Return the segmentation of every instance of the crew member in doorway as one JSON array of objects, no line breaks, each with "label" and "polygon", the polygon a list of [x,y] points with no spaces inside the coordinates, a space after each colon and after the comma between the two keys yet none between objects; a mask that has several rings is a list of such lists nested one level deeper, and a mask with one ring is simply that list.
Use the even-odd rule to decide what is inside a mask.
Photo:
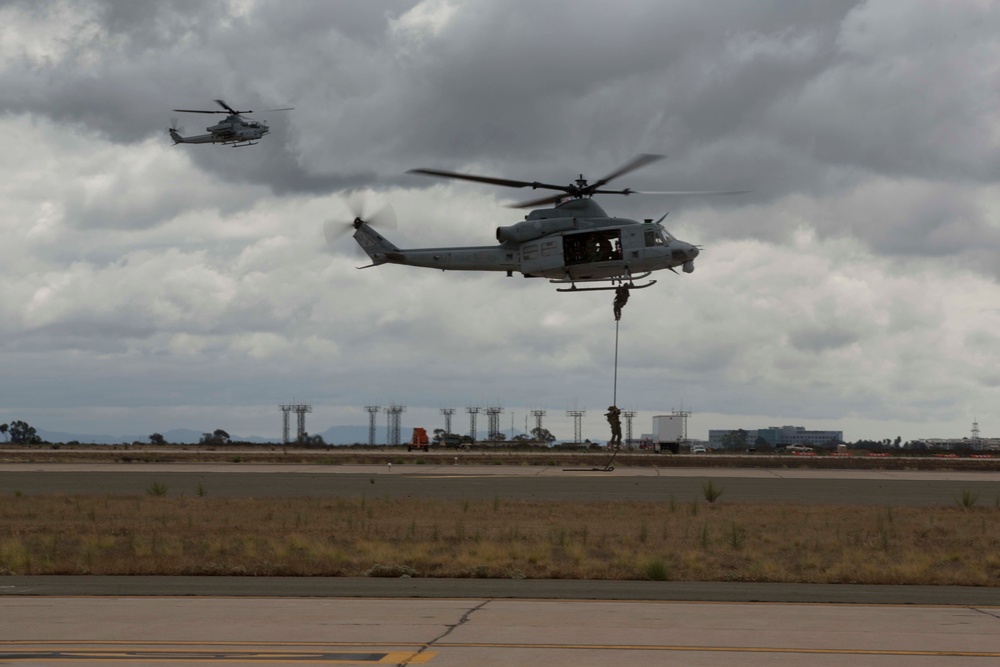
[{"label": "crew member in doorway", "polygon": [[613,309],[615,321],[619,321],[620,320],[622,308],[626,305],[630,295],[630,291],[628,285],[622,284],[617,287],[613,304]]},{"label": "crew member in doorway", "polygon": [[611,427],[612,436],[608,443],[609,448],[613,447],[618,448],[621,446],[622,436],[620,418],[620,409],[613,405],[608,408],[606,417]]}]

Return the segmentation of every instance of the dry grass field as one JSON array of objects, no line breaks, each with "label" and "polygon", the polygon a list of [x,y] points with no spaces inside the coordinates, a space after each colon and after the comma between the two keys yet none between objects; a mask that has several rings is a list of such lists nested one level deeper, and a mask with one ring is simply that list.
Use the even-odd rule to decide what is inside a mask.
[{"label": "dry grass field", "polygon": [[846,583],[1000,585],[1000,507],[976,505],[975,498],[956,499],[954,506],[936,508],[838,507],[696,501],[580,503],[502,500],[402,500],[374,497],[335,499],[214,499],[208,489],[201,496],[171,497],[167,488],[153,485],[144,496],[24,496],[17,494],[0,496],[0,574],[395,576]]},{"label": "dry grass field", "polygon": [[[611,455],[605,450],[574,451],[484,447],[470,451],[434,448],[429,453],[409,452],[402,448],[380,446],[375,448],[335,447],[327,449],[307,449],[270,445],[226,446],[172,445],[161,447],[140,444],[124,445],[12,445],[5,443],[0,455],[0,463],[192,463],[355,465],[431,465],[455,462],[459,465],[507,465],[563,467],[604,467]],[[706,455],[684,455],[657,454],[639,451],[618,453],[614,465],[622,467],[705,468],[797,468],[863,470],[905,470],[1000,471],[1000,455],[981,458],[896,455],[885,457],[867,456],[859,450],[846,457],[761,454],[750,456],[716,452]]]}]

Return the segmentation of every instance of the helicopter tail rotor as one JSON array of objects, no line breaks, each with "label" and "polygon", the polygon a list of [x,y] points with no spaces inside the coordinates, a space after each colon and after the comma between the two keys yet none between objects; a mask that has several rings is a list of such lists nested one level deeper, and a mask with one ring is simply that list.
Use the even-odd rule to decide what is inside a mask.
[{"label": "helicopter tail rotor", "polygon": [[388,202],[378,203],[365,193],[354,191],[347,197],[345,204],[350,214],[350,220],[345,216],[329,219],[324,222],[323,230],[327,243],[331,245],[339,242],[345,235],[358,229],[363,225],[385,229],[395,229],[397,223],[395,211]]},{"label": "helicopter tail rotor", "polygon": [[175,145],[179,143],[183,143],[184,139],[182,135],[184,134],[184,127],[178,127],[178,118],[172,116],[171,120],[171,124],[167,131],[173,140]]}]

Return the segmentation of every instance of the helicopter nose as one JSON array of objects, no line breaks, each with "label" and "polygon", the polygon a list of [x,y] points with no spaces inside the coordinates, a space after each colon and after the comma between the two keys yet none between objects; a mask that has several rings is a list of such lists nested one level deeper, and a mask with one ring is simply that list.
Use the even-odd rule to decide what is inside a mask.
[{"label": "helicopter nose", "polygon": [[700,249],[695,246],[691,246],[688,251],[689,258],[693,260],[695,258],[700,254]]}]

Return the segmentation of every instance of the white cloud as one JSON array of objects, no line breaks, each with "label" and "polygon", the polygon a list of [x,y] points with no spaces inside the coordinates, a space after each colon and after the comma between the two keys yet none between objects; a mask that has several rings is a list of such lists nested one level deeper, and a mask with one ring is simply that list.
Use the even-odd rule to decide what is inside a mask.
[{"label": "white cloud", "polygon": [[[614,216],[666,218],[677,237],[705,246],[694,275],[657,275],[658,285],[632,294],[620,327],[618,402],[639,412],[635,432],[648,431],[649,416],[683,406],[694,411],[692,436],[717,427],[794,423],[843,430],[849,438],[961,435],[977,413],[986,434],[1000,382],[996,368],[998,219],[996,94],[998,33],[988,4],[828,3],[808,6],[630,2],[627,7],[398,1],[358,5],[166,4],[152,13],[117,3],[94,2],[72,15],[65,3],[7,4],[0,11],[0,83],[9,93],[1,103],[0,226],[5,242],[0,272],[0,367],[5,379],[0,419],[22,418],[49,430],[153,432],[177,426],[276,436],[281,419],[275,405],[294,396],[315,403],[312,432],[336,423],[367,423],[361,404],[407,403],[407,421],[434,425],[440,407],[500,402],[519,428],[529,407],[548,408],[547,425],[563,437],[573,432],[566,409],[586,408],[585,435],[605,438],[604,408],[613,397],[614,327],[608,293],[558,294],[545,281],[387,266],[358,271],[343,192],[362,189],[369,202],[391,201],[400,223],[385,234],[400,247],[492,244],[496,226],[514,224],[524,213],[502,205],[538,194],[404,175],[411,167],[434,167],[563,184],[585,172],[592,180],[641,152],[667,152],[669,159],[620,180],[635,189],[750,188],[751,194],[712,200],[640,197],[601,201]],[[172,108],[209,106],[216,97],[258,108],[293,106],[258,147],[171,146],[165,131]],[[326,220],[343,222],[347,235],[328,246],[321,231]]]}]

